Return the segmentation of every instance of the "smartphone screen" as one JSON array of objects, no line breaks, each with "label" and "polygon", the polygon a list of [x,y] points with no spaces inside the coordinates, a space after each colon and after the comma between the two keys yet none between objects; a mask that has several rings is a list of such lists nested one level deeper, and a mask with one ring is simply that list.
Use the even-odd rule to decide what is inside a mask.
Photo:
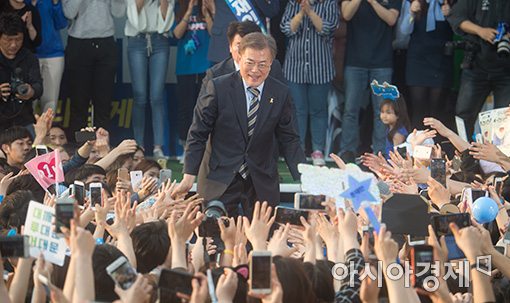
[{"label": "smartphone screen", "polygon": [[83,205],[85,201],[84,196],[85,198],[85,191],[84,184],[80,182],[75,182],[73,185],[74,191],[73,193],[75,198],[79,205]]},{"label": "smartphone screen", "polygon": [[172,170],[168,169],[161,169],[159,173],[159,178],[160,184],[165,184],[167,181],[168,180],[172,178]]},{"label": "smartphone screen", "polygon": [[431,162],[431,177],[445,187],[446,187],[446,163],[444,159],[432,159]]},{"label": "smartphone screen", "polygon": [[12,236],[0,236],[0,253],[3,258],[12,257],[28,257],[28,253],[29,245],[27,236],[17,235]]},{"label": "smartphone screen", "polygon": [[48,153],[48,150],[46,146],[42,145],[37,145],[36,148],[36,155],[38,156]]},{"label": "smartphone screen", "polygon": [[79,132],[75,132],[75,138],[76,142],[81,143],[88,141],[91,141],[96,140],[96,134],[95,132],[83,131],[77,131]]},{"label": "smartphone screen", "polygon": [[326,207],[320,204],[326,200],[326,199],[325,195],[315,195],[298,193],[297,195],[296,193],[296,198],[298,199],[298,203],[297,208],[302,209],[320,210],[324,210],[325,208]]},{"label": "smartphone screen", "polygon": [[107,267],[107,272],[112,278],[121,288],[125,290],[131,287],[131,286],[135,281],[137,276],[136,272],[129,263],[125,257],[120,257]]},{"label": "smartphone screen", "polygon": [[[158,287],[166,292],[169,292],[173,294],[177,293],[181,293],[187,295],[191,295],[192,291],[192,281],[193,277],[190,273],[180,271],[163,269],[160,276],[159,280]],[[162,299],[161,302],[165,302]]]},{"label": "smartphone screen", "polygon": [[292,225],[302,225],[300,219],[300,217],[304,217],[305,220],[309,219],[308,218],[308,212],[303,210],[299,210],[290,208],[281,207],[277,207],[276,210],[276,217],[275,222],[282,224],[284,224],[288,223]]},{"label": "smartphone screen", "polygon": [[250,273],[251,277],[251,289],[255,290],[258,289],[271,289],[271,255],[259,255],[253,254],[251,260],[251,269]]},{"label": "smartphone screen", "polygon": [[470,216],[468,213],[459,213],[461,214],[456,214],[436,215],[431,218],[432,225],[438,237],[445,235],[451,235],[451,231],[448,225],[452,222],[454,223],[460,228],[466,227],[471,225]]},{"label": "smartphone screen", "polygon": [[413,286],[423,288],[423,282],[427,277],[432,275],[432,269],[430,265],[433,261],[433,250],[432,246],[426,245],[419,245],[411,247],[411,262],[413,270]]},{"label": "smartphone screen", "polygon": [[70,220],[73,219],[74,215],[74,203],[62,202],[58,202],[57,200],[55,213],[56,221],[56,232],[59,233],[61,232],[60,227],[65,227],[70,228]]},{"label": "smartphone screen", "polygon": [[397,147],[396,149],[400,156],[404,159],[408,158],[407,157],[407,147],[405,146],[401,147]]},{"label": "smartphone screen", "polygon": [[101,186],[97,186],[98,183],[92,183],[89,188],[90,190],[90,197],[91,205],[93,206],[96,204],[102,205],[102,197],[101,193],[102,185]]},{"label": "smartphone screen", "polygon": [[453,260],[466,258],[463,252],[457,245],[455,241],[455,239],[453,235],[447,235],[446,237],[445,235],[445,240],[448,251],[448,260]]},{"label": "smartphone screen", "polygon": [[482,197],[486,197],[487,195],[487,191],[483,190],[473,189],[471,191],[472,200],[473,204],[478,198]]}]

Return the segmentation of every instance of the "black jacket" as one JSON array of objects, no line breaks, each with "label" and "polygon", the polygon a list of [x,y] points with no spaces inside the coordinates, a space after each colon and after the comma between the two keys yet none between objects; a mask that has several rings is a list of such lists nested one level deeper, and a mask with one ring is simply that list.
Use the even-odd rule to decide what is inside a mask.
[{"label": "black jacket", "polygon": [[244,87],[239,71],[215,78],[208,82],[204,94],[198,99],[186,144],[184,167],[184,173],[198,176],[198,193],[206,200],[216,199],[222,195],[238,172],[242,164],[246,161],[257,197],[261,201],[267,201],[272,205],[276,205],[279,201],[279,182],[277,166],[278,158],[274,150],[279,146],[294,179],[299,179],[298,164],[306,161],[304,153],[300,145],[299,137],[294,127],[295,119],[289,90],[286,85],[270,76],[265,80],[260,102],[255,129],[252,137],[248,141],[247,128],[248,124],[246,98]]},{"label": "black jacket", "polygon": [[463,0],[456,3],[452,8],[451,14],[446,18],[453,29],[457,34],[465,36],[466,40],[474,42],[480,46],[480,50],[476,53],[474,67],[488,73],[508,73],[510,68],[510,58],[502,58],[497,55],[497,47],[488,43],[477,36],[473,35],[469,35],[460,29],[460,24],[465,21],[470,21],[482,27],[488,27],[496,29],[499,22],[503,22],[510,23],[510,1],[506,0],[492,0],[488,1],[474,0]]},{"label": "black jacket", "polygon": [[[199,97],[204,93],[208,82],[214,78],[231,73],[236,71],[235,65],[232,57],[230,57],[214,65],[207,70],[205,75],[202,81],[201,89],[199,95]],[[269,75],[270,76],[283,83],[287,83],[285,78],[283,74],[282,68],[280,63],[276,58],[272,64],[271,69]]]},{"label": "black jacket", "polygon": [[43,92],[43,85],[39,67],[39,63],[37,57],[26,48],[22,48],[13,60],[6,59],[0,51],[0,83],[10,83],[17,67],[21,69],[20,77],[22,81],[31,85],[34,91],[34,95],[32,100],[20,102],[14,98],[14,93],[11,92],[11,97],[6,101],[0,99],[0,130],[16,125],[25,126],[35,122],[32,107],[32,101],[39,98]]}]

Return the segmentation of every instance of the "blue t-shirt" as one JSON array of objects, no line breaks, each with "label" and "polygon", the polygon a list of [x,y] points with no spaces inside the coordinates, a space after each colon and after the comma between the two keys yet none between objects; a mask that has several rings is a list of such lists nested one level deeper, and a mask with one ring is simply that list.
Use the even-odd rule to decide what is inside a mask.
[{"label": "blue t-shirt", "polygon": [[[68,24],[66,17],[64,15],[61,1],[54,5],[52,0],[37,0],[36,7],[40,15],[41,21],[41,31],[42,42],[36,49],[38,58],[45,58],[64,57],[64,46],[60,34],[60,30],[66,28]],[[25,3],[30,3],[32,2],[27,0]]]},{"label": "blue t-shirt", "polygon": [[[388,128],[386,128],[386,154],[385,152],[386,157],[389,157],[389,152],[394,150],[394,145],[392,139],[391,142],[388,138],[388,136],[390,129]],[[403,126],[398,129],[397,133],[402,135],[405,137],[409,136],[408,135],[408,132],[406,128]]]},{"label": "blue t-shirt", "polygon": [[[194,6],[193,11],[188,24],[188,28],[184,36],[178,41],[177,50],[176,75],[186,75],[204,73],[209,68],[211,64],[207,57],[210,37],[207,28],[207,22],[198,19],[199,11],[199,6]],[[177,24],[175,23],[172,29],[173,30]]]}]

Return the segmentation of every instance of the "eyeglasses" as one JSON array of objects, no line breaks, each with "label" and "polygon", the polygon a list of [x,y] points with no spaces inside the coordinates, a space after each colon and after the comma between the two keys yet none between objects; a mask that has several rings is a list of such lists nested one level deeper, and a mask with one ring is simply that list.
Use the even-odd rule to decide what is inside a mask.
[{"label": "eyeglasses", "polygon": [[268,69],[270,66],[269,64],[265,63],[258,63],[251,61],[244,61],[244,65],[251,70],[252,69],[256,66],[258,70],[264,71]]}]

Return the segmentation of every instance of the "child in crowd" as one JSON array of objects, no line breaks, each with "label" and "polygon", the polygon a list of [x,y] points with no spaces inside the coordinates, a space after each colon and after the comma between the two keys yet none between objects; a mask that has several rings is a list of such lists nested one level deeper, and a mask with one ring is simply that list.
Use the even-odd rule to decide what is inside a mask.
[{"label": "child in crowd", "polygon": [[405,142],[409,132],[410,124],[405,101],[402,97],[400,97],[394,101],[390,99],[386,99],[381,103],[380,110],[380,118],[382,122],[386,127],[386,144],[385,153],[387,157],[390,151],[393,151],[394,147],[399,145]]}]

